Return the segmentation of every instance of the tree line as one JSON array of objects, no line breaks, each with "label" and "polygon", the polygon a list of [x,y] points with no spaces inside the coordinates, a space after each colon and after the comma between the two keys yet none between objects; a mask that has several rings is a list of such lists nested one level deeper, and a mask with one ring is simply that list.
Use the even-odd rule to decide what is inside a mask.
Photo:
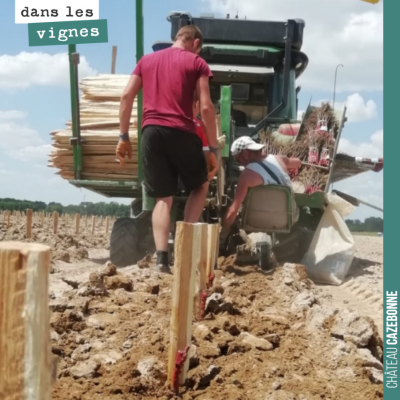
[{"label": "tree line", "polygon": [[348,226],[350,231],[355,232],[383,232],[383,219],[379,217],[369,217],[364,220],[364,223],[357,219],[355,220],[347,219],[349,220],[346,220],[347,227]]},{"label": "tree line", "polygon": [[20,200],[9,198],[0,198],[0,210],[19,211],[26,211],[26,209],[31,209],[35,212],[52,212],[56,211],[59,213],[74,214],[78,213],[82,215],[111,216],[122,217],[126,217],[130,215],[130,206],[121,204],[114,202],[109,203],[101,202],[97,203],[87,202],[82,202],[78,205],[73,205],[63,206],[62,204],[54,202],[47,203],[39,201]]},{"label": "tree line", "polygon": [[[39,201],[20,200],[9,198],[2,198],[0,201],[0,210],[19,211],[26,211],[26,209],[31,209],[35,212],[45,211],[46,212],[52,212],[56,211],[60,213],[88,215],[105,216],[126,217],[130,215],[130,206],[121,204],[114,202],[109,203],[101,202],[96,203],[88,202],[82,202],[78,205],[73,205],[63,206],[62,204],[54,202],[47,203]],[[369,217],[363,221],[357,220],[347,219],[346,223],[351,232],[383,232],[383,219],[379,217]]]}]

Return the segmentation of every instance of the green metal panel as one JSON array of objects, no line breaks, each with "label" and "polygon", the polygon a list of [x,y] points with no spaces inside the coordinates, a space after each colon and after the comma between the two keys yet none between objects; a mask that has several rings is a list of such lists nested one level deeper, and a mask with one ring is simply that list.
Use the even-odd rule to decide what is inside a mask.
[{"label": "green metal panel", "polygon": [[285,110],[284,109],[284,114],[290,119],[292,120],[297,119],[296,90],[296,78],[295,71],[291,69],[289,77],[289,93],[288,104]]},{"label": "green metal panel", "polygon": [[69,183],[77,187],[86,189],[105,196],[108,197],[133,198],[141,197],[141,192],[136,181],[107,181],[85,180],[70,180]]},{"label": "green metal panel", "polygon": [[229,157],[230,145],[232,134],[231,112],[232,108],[232,93],[231,86],[222,86],[221,89],[220,110],[221,120],[221,128],[222,134],[226,134],[226,143],[224,148],[221,153],[223,157]]},{"label": "green metal panel", "polygon": [[[296,103],[295,70],[291,70],[289,74],[289,90],[288,103],[285,108],[276,115],[273,117],[285,117],[292,121],[297,119]],[[282,99],[283,82],[284,78],[283,69],[275,72],[274,76],[273,95],[273,103],[269,107],[271,110],[278,106],[281,103]]]},{"label": "green metal panel", "polygon": [[[136,60],[138,64],[140,60],[144,54],[144,48],[143,17],[143,0],[136,0]],[[138,93],[137,102],[137,115],[138,149],[138,177],[139,185],[142,181],[143,177],[143,168],[141,152],[141,133],[143,105],[143,94],[142,90]]]},{"label": "green metal panel", "polygon": [[[77,102],[79,102],[79,93],[77,93],[76,87],[77,87],[76,83],[74,67],[72,60],[72,54],[76,52],[76,45],[72,44],[73,45],[68,45],[69,64],[70,82],[70,91],[71,109],[72,129],[72,133],[73,137],[78,138],[78,128]],[[74,176],[77,177],[82,169],[82,147],[80,143],[73,146],[73,154]]]},{"label": "green metal panel", "polygon": [[[142,90],[138,93],[137,100],[137,115],[138,149],[138,182],[142,187],[142,208],[146,211],[150,211],[154,209],[155,203],[155,199],[150,197],[146,195],[145,189],[142,184],[143,182],[143,164],[141,150],[142,121],[143,105],[143,92]],[[144,50],[143,7],[143,0],[136,0],[136,60],[138,64],[140,60],[144,54]]]},{"label": "green metal panel", "polygon": [[264,50],[273,53],[283,52],[283,49],[275,48],[276,47],[255,46],[240,45],[218,44],[214,44],[208,43],[203,45],[203,48],[206,48],[211,47],[217,49],[223,49],[234,50],[247,51],[250,53],[255,52],[260,50]]},{"label": "green metal panel", "polygon": [[298,193],[295,194],[296,205],[297,203],[298,207],[306,207],[319,209],[323,209],[325,205],[326,201],[324,192],[316,192],[312,194]]},{"label": "green metal panel", "polygon": [[138,186],[137,182],[135,181],[110,181],[90,180],[70,180],[69,182],[74,185],[87,186],[93,186],[114,187],[126,187],[137,188]]},{"label": "green metal panel", "polygon": [[148,196],[143,185],[142,186],[142,205],[143,211],[151,211],[154,209],[155,205],[155,200],[157,199]]}]

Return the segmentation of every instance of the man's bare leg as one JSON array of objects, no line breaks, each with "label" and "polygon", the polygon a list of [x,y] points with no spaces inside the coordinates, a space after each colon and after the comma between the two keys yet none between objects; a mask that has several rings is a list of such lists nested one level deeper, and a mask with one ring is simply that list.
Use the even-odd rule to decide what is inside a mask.
[{"label": "man's bare leg", "polygon": [[168,247],[168,242],[170,230],[170,214],[173,201],[173,197],[168,197],[164,198],[157,198],[155,207],[152,214],[152,218],[153,234],[156,248],[157,258],[157,268],[159,268],[161,272],[169,272]]},{"label": "man's bare leg", "polygon": [[207,195],[209,183],[207,182],[202,185],[196,189],[192,191],[189,197],[185,207],[184,218],[184,222],[189,223],[198,223],[204,206]]},{"label": "man's bare leg", "polygon": [[172,197],[167,197],[165,198],[157,198],[155,206],[152,215],[152,219],[153,233],[155,242],[156,250],[164,251],[168,251],[168,243],[170,228],[170,215],[173,199]]}]

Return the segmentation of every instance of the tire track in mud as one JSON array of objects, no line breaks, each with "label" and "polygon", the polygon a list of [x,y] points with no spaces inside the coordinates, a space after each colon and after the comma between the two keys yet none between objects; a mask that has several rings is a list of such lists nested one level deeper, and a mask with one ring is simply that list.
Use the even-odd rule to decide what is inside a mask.
[{"label": "tire track in mud", "polygon": [[372,318],[378,329],[379,334],[383,340],[383,294],[377,290],[372,289],[366,284],[358,282],[356,278],[351,278],[339,286],[327,285],[316,285],[322,302],[338,308],[345,306],[345,307],[356,310],[361,316]]}]

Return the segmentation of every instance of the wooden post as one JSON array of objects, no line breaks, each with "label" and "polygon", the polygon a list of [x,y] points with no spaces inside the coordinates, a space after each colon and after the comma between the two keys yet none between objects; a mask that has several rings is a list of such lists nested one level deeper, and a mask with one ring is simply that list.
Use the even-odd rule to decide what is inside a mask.
[{"label": "wooden post", "polygon": [[95,230],[96,216],[93,216],[92,219],[92,227],[91,231],[92,235],[94,234]]},{"label": "wooden post", "polygon": [[110,217],[106,217],[106,220],[105,225],[106,223],[105,231],[108,236],[109,230],[109,223]]},{"label": "wooden post", "polygon": [[44,226],[44,214],[43,210],[40,214],[40,224],[43,229]]},{"label": "wooden post", "polygon": [[195,318],[201,320],[203,317],[202,296],[206,293],[208,281],[206,272],[207,266],[208,239],[208,224],[201,224],[201,228],[200,257],[196,273],[195,297],[194,304],[194,312]]},{"label": "wooden post", "polygon": [[9,211],[7,211],[7,224],[6,226],[8,230],[10,226],[10,218],[11,212]]},{"label": "wooden post", "polygon": [[88,222],[88,215],[86,215],[85,218],[85,232],[87,230]]},{"label": "wooden post", "polygon": [[79,234],[80,226],[80,215],[78,212],[75,217],[75,233],[78,234]]},{"label": "wooden post", "polygon": [[50,248],[41,244],[14,242],[2,242],[0,246],[0,369],[0,391],[2,400],[19,400],[30,399],[51,400],[52,366],[50,331],[50,319],[49,298]]},{"label": "wooden post", "polygon": [[[174,389],[174,374],[176,362],[179,361],[179,352],[184,352],[191,343],[193,311],[193,305],[195,290],[195,282],[196,270],[199,264],[201,248],[201,238],[202,224],[190,224],[182,222],[177,222],[175,242],[175,253],[174,276],[172,295],[172,308],[170,332],[170,341],[168,365],[168,382]],[[179,386],[185,382],[189,365],[189,359],[187,356],[184,364],[181,365],[179,376]]]},{"label": "wooden post", "polygon": [[53,214],[53,233],[56,234],[57,234],[58,228],[58,219],[59,215],[58,212],[54,211]]},{"label": "wooden post", "polygon": [[112,59],[111,74],[115,74],[116,66],[117,49],[117,46],[113,46],[112,51]]},{"label": "wooden post", "polygon": [[33,210],[31,209],[27,209],[26,214],[26,236],[27,238],[31,238],[32,236],[32,226]]},{"label": "wooden post", "polygon": [[214,278],[214,270],[217,262],[218,254],[219,238],[220,224],[209,224],[208,227],[208,235],[207,258],[207,264],[206,273],[208,285],[212,287],[212,282]]}]

